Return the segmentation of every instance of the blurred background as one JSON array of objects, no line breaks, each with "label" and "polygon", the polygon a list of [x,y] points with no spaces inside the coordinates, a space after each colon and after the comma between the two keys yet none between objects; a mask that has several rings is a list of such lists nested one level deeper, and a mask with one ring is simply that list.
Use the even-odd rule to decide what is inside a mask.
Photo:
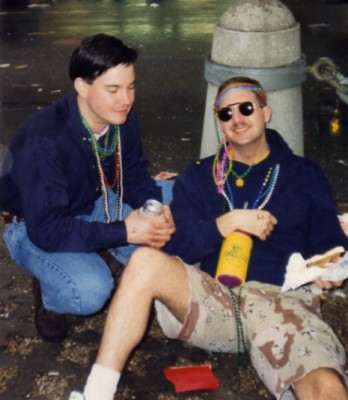
[{"label": "blurred background", "polygon": [[[102,32],[118,36],[128,44],[141,50],[137,68],[137,99],[136,106],[140,119],[145,150],[152,163],[152,172],[156,173],[162,170],[180,172],[188,163],[199,156],[207,84],[203,76],[205,59],[211,50],[212,36],[219,17],[234,2],[230,0],[90,0],[1,0],[0,5],[0,143],[6,146],[18,125],[30,114],[71,90],[71,85],[67,73],[68,60],[72,50],[84,36]],[[331,184],[335,198],[340,208],[348,203],[348,146],[347,105],[338,98],[335,89],[307,73],[307,79],[303,86],[303,105],[305,155],[322,166]],[[286,0],[281,3],[287,6],[301,25],[302,52],[307,56],[307,65],[311,65],[320,57],[331,57],[341,74],[348,74],[347,38],[348,34],[348,2],[335,0]]]}]

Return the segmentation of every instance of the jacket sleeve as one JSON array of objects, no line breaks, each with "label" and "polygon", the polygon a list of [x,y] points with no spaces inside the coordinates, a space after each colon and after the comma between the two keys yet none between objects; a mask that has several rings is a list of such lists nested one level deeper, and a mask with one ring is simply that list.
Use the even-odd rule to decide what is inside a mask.
[{"label": "jacket sleeve", "polygon": [[209,195],[209,190],[212,191],[211,182],[199,173],[200,165],[192,164],[178,179],[175,184],[173,190],[173,200],[171,204],[171,208],[176,226],[176,230],[170,242],[165,246],[164,250],[171,254],[181,257],[186,262],[191,263],[195,263],[208,256],[215,253],[220,246],[223,238],[217,228],[216,217],[222,213],[222,208],[220,214],[216,205],[214,192]]},{"label": "jacket sleeve", "polygon": [[[22,143],[17,139],[15,162],[11,172],[13,181],[17,184],[20,193],[23,215],[25,219],[28,235],[34,244],[46,251],[60,251],[85,252],[120,246],[127,244],[127,233],[124,221],[119,221],[107,224],[102,222],[88,222],[76,217],[78,208],[85,211],[81,214],[92,212],[92,204],[96,196],[92,194],[98,185],[87,170],[83,171],[86,166],[86,160],[87,154],[71,153],[77,149],[67,147],[65,141],[56,139],[62,128],[67,129],[66,125],[61,128],[59,120],[50,126],[56,133],[39,135],[35,134],[36,130],[47,130],[47,119],[37,118],[30,121],[21,128],[27,131],[24,135],[25,139]],[[161,201],[161,192],[147,171],[148,162],[143,153],[140,141],[138,123],[135,115],[132,110],[126,123],[121,128],[122,158],[122,171],[124,179],[124,202],[128,203],[133,207],[139,207],[147,198],[155,198]],[[80,184],[80,193],[75,199],[83,197],[85,205],[71,204],[71,189],[76,193],[78,184]],[[70,177],[82,176],[85,174],[84,182],[78,182]],[[86,196],[90,199],[89,211],[86,211]],[[80,173],[74,171],[70,168],[80,168]],[[69,167],[67,167],[67,160],[63,157],[69,157]],[[75,163],[71,162],[72,157],[77,157]],[[74,125],[72,132],[77,131]]]},{"label": "jacket sleeve", "polygon": [[308,221],[309,230],[308,235],[308,253],[311,255],[320,254],[336,246],[343,246],[347,251],[348,247],[348,239],[340,226],[334,201],[328,184],[323,173],[322,172],[319,167],[315,166],[308,170],[307,192],[312,204],[309,208]]},{"label": "jacket sleeve", "polygon": [[[126,244],[126,229],[123,221],[108,224],[99,222],[89,222],[79,219],[72,215],[69,195],[69,189],[66,177],[67,172],[62,153],[56,143],[48,138],[38,138],[34,135],[28,135],[29,139],[25,140],[21,143],[17,142],[13,164],[11,168],[11,178],[17,185],[22,206],[22,215],[25,219],[28,236],[34,244],[45,251],[56,252],[85,252],[94,251]],[[34,129],[36,128],[27,126],[26,129]]]}]

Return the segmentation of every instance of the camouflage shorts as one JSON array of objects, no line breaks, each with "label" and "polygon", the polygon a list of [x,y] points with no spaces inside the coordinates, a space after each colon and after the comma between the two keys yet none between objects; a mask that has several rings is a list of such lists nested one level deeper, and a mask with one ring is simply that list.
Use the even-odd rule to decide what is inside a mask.
[{"label": "camouflage shorts", "polygon": [[[190,310],[183,324],[179,323],[166,307],[157,300],[156,305],[157,317],[164,332],[168,337],[186,341],[192,345],[216,352],[238,352],[241,348],[241,340],[237,340],[241,325],[243,329],[239,339],[243,337],[254,367],[265,384],[279,400],[294,382],[301,379],[312,370],[322,367],[336,369],[344,378],[345,351],[332,330],[321,318],[319,297],[304,289],[281,293],[278,286],[249,281],[241,288],[230,290],[220,284],[210,276],[196,268],[186,265],[191,292]],[[239,319],[242,324],[235,324]]]}]

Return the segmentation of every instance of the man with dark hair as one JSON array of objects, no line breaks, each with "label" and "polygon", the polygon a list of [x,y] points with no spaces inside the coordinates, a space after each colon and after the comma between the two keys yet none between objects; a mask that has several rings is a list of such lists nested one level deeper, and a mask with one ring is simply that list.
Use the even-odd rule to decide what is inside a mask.
[{"label": "man with dark hair", "polygon": [[122,263],[126,263],[134,245],[145,245],[159,249],[167,242],[174,230],[174,226],[168,205],[164,207],[164,219],[142,218],[136,210],[149,198],[163,201],[161,189],[152,179],[147,171],[148,163],[141,146],[138,121],[133,106],[135,95],[135,73],[134,64],[137,58],[137,52],[116,38],[105,34],[98,34],[84,40],[72,53],[69,70],[75,91],[33,115],[21,125],[12,141],[4,164],[1,182],[1,207],[6,223],[4,238],[12,258],[34,276],[35,320],[39,334],[45,339],[52,341],[61,341],[67,336],[68,328],[65,314],[90,315],[100,310],[109,298],[114,288],[114,282],[111,271],[99,252],[107,250]]},{"label": "man with dark hair", "polygon": [[[192,345],[216,352],[248,352],[252,362],[262,380],[277,399],[294,394],[299,400],[348,400],[345,367],[345,351],[332,330],[321,318],[319,296],[311,291],[310,285],[283,293],[281,289],[290,255],[299,252],[306,258],[339,245],[348,248],[348,240],[340,227],[328,186],[320,169],[311,162],[293,154],[279,133],[265,128],[272,115],[264,90],[257,81],[242,76],[225,81],[219,88],[214,105],[215,120],[225,136],[215,155],[191,164],[175,183],[171,207],[176,225],[176,230],[165,250],[179,256],[186,262],[194,263],[201,260],[201,270],[159,250],[142,247],[135,251],[123,273],[120,285],[110,306],[100,348],[83,393],[73,392],[69,400],[113,400],[121,374],[129,356],[142,338],[147,326],[151,308],[154,302],[159,323],[167,337],[185,341]],[[251,236],[253,241],[246,284],[231,289],[214,279],[221,243],[234,231],[243,231]],[[313,283],[327,289],[340,286],[342,282],[318,280]]]}]

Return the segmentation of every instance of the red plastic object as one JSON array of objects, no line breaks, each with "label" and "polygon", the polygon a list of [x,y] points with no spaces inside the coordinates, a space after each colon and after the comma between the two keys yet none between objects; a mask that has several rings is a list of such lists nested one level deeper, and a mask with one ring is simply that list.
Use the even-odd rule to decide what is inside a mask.
[{"label": "red plastic object", "polygon": [[170,367],[163,370],[164,373],[167,379],[174,384],[177,393],[198,390],[214,390],[218,388],[219,384],[218,380],[211,370],[211,365],[198,365],[196,366]]}]

